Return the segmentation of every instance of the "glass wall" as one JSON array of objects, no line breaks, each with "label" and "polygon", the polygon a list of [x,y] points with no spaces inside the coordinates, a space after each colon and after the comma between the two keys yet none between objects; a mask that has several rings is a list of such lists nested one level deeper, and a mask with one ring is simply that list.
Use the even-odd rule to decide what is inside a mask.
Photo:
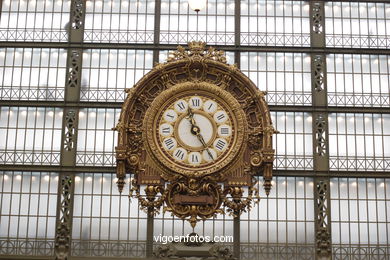
[{"label": "glass wall", "polygon": [[161,15],[160,38],[160,43],[179,44],[185,44],[191,41],[203,41],[209,44],[217,45],[221,44],[226,45],[230,45],[234,44],[234,16],[235,4],[234,0],[208,0],[206,8],[198,13],[194,12],[189,6],[187,0],[161,0]]},{"label": "glass wall", "polygon": [[390,58],[386,55],[373,55],[351,54],[331,54],[327,56],[328,101],[330,106],[379,107],[388,107],[390,103],[389,92],[390,94],[389,77],[389,68]]},{"label": "glass wall", "polygon": [[2,137],[0,140],[0,163],[6,164],[43,165],[58,165],[60,162],[60,152],[61,134],[62,118],[63,114],[62,109],[50,107],[8,107],[2,106],[0,113],[0,132]]},{"label": "glass wall", "polygon": [[386,3],[364,2],[342,2],[330,1],[325,3],[325,10],[326,22],[325,26],[326,30],[326,42],[327,46],[340,48],[344,47],[361,48],[385,48],[389,47],[390,25],[390,4]]},{"label": "glass wall", "polygon": [[389,179],[377,178],[333,178],[330,183],[331,187],[332,219],[332,236],[334,259],[343,259],[343,256],[350,255],[355,257],[351,259],[364,259],[368,255],[382,259],[386,259],[389,240],[390,236],[389,232],[390,196],[390,183]]},{"label": "glass wall", "polygon": [[304,105],[309,106],[312,104],[311,95],[311,79],[310,66],[311,62],[310,55],[303,53],[261,53],[245,52],[241,54],[241,70],[262,90],[267,92],[266,99],[269,105]]},{"label": "glass wall", "polygon": [[241,2],[241,14],[240,18],[241,26],[241,32],[240,43],[243,45],[249,45],[284,46],[310,46],[310,26],[309,11],[310,9],[308,1],[294,1],[272,0],[254,1],[256,0],[246,0]]},{"label": "glass wall", "polygon": [[66,59],[67,55],[66,50],[62,49],[20,48],[0,48],[0,80],[1,84],[0,97],[1,100],[50,100],[55,101],[64,99],[65,76],[66,68]]},{"label": "glass wall", "polygon": [[[60,176],[69,175],[75,182],[70,192],[72,205],[71,257],[100,258],[144,258],[146,254],[146,238],[147,214],[139,209],[138,200],[128,200],[130,178],[121,195],[118,191],[115,176],[117,134],[111,129],[117,124],[122,104],[127,94],[123,91],[132,87],[159,62],[165,62],[169,52],[194,40],[204,41],[215,48],[225,50],[228,64],[236,64],[266,95],[274,127],[280,132],[272,139],[275,152],[273,188],[266,197],[259,177],[260,202],[240,217],[241,259],[314,259],[316,253],[319,192],[316,185],[320,177],[329,183],[328,217],[331,234],[330,241],[333,260],[390,259],[390,183],[387,175],[390,170],[390,4],[385,1],[318,1],[323,16],[313,16],[316,1],[268,0],[222,1],[208,0],[206,8],[197,13],[190,8],[187,0],[2,0],[0,10],[0,258],[54,258],[56,223],[59,219],[62,194],[58,188]],[[185,235],[193,231],[189,224],[167,213],[154,216],[154,235]],[[225,214],[197,224],[195,232],[206,235],[233,235],[233,217]],[[313,24],[319,19],[323,28],[323,46],[311,48],[318,33],[314,33]],[[325,140],[326,161],[321,161],[316,153],[321,137]],[[322,54],[324,63],[321,72],[316,71],[314,55]],[[319,82],[324,86],[323,104],[318,103],[318,93],[314,86]],[[64,148],[65,138],[74,140],[74,153]],[[315,118],[322,113],[325,122],[319,132]],[[80,54],[80,61],[76,61],[67,54],[76,49]],[[72,80],[81,90],[75,94],[68,85]],[[80,22],[82,31],[74,32],[74,19]],[[74,118],[69,118],[68,110],[76,111]]]},{"label": "glass wall", "polygon": [[0,177],[0,204],[1,208],[0,221],[0,251],[1,255],[32,255],[51,256],[54,252],[54,243],[56,219],[58,174],[45,172],[8,172],[2,171]]},{"label": "glass wall", "polygon": [[152,68],[152,61],[153,55],[151,50],[121,50],[93,49],[84,51],[83,56],[81,91],[81,95],[80,99],[83,101],[98,101],[103,102],[108,101],[123,102],[126,96],[124,90],[133,87],[138,80]]},{"label": "glass wall", "polygon": [[96,257],[100,256],[138,257],[144,257],[146,235],[145,230],[147,214],[139,210],[138,200],[134,199],[130,202],[128,198],[122,194],[129,194],[129,190],[127,186],[121,195],[118,190],[116,183],[117,179],[114,174],[92,174],[83,173],[75,175],[75,186],[72,240],[72,255],[77,256],[91,256]]},{"label": "glass wall", "polygon": [[154,17],[155,5],[154,1],[146,0],[137,1],[133,0],[87,0],[86,3],[85,28],[84,39],[87,42],[98,42],[121,43],[153,43],[154,33]]},{"label": "glass wall", "polygon": [[3,41],[15,41],[66,42],[68,39],[68,28],[70,13],[71,0],[4,0],[1,7],[0,38]]},{"label": "glass wall", "polygon": [[390,168],[390,115],[386,114],[370,114],[366,113],[362,114],[346,113],[331,113],[329,116],[329,140],[331,144],[329,153],[330,157],[330,168],[336,170],[359,171],[388,171]]},{"label": "glass wall", "polygon": [[78,141],[76,165],[103,166],[116,166],[115,151],[115,147],[117,144],[117,134],[112,129],[117,123],[120,113],[120,109],[85,108],[87,109],[81,109],[79,113],[79,122]]}]

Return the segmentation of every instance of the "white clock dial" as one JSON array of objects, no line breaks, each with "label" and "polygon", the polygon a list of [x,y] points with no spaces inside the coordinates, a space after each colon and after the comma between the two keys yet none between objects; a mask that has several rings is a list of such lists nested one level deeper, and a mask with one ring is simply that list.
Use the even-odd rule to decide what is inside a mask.
[{"label": "white clock dial", "polygon": [[[198,148],[202,146],[202,144],[197,136],[192,133],[191,130],[191,126],[192,128],[190,121],[185,117],[179,122],[178,123],[178,132],[177,134],[181,141],[182,142],[186,145],[191,147]],[[206,144],[210,141],[213,136],[213,125],[211,121],[205,116],[201,114],[194,113],[194,114],[193,118],[200,130],[200,134],[201,134]]]},{"label": "white clock dial", "polygon": [[160,125],[159,129],[160,135],[164,136],[165,137],[171,136],[173,132],[173,128],[171,124],[165,123],[161,125]]},{"label": "white clock dial", "polygon": [[220,125],[218,128],[217,133],[218,131],[218,136],[225,137],[229,137],[231,135],[232,131],[232,130],[231,126],[224,124],[225,125]]},{"label": "white clock dial", "polygon": [[187,151],[185,149],[180,147],[181,148],[178,148],[174,150],[172,156],[173,154],[174,159],[178,160],[179,161],[184,161],[187,157]]},{"label": "white clock dial", "polygon": [[202,99],[200,97],[196,96],[195,97],[191,97],[189,100],[189,104],[190,108],[195,109],[200,109],[202,107],[203,103]]},{"label": "white clock dial", "polygon": [[199,165],[201,163],[202,159],[202,155],[198,152],[190,152],[188,155],[188,162],[193,165]]},{"label": "white clock dial", "polygon": [[[218,156],[216,151],[212,148],[208,148],[208,150],[204,150],[202,153],[202,157],[204,161],[209,162],[211,162],[217,159]],[[210,155],[211,153],[212,157],[210,157]],[[208,153],[210,152],[210,154]]]},{"label": "white clock dial", "polygon": [[222,110],[218,110],[214,115],[214,120],[219,124],[221,124],[225,122],[228,118],[228,117],[226,112]]},{"label": "white clock dial", "polygon": [[188,108],[188,105],[186,101],[182,99],[181,99],[177,101],[176,101],[174,106],[175,110],[179,113],[182,113],[187,112]]},{"label": "white clock dial", "polygon": [[170,109],[168,110],[166,110],[163,115],[164,120],[171,123],[176,121],[178,116],[176,112],[174,110]]},{"label": "white clock dial", "polygon": [[165,150],[170,151],[171,151],[177,147],[177,142],[175,138],[171,137],[167,138],[166,137],[163,141],[163,145]]},{"label": "white clock dial", "polygon": [[206,100],[208,101],[204,102],[203,109],[206,112],[212,114],[217,110],[218,106],[216,102],[212,100]]},{"label": "white clock dial", "polygon": [[172,164],[176,163],[189,168],[193,169],[197,167],[210,166],[215,163],[221,162],[226,157],[225,155],[229,149],[230,145],[235,139],[233,122],[230,118],[230,110],[221,103],[218,102],[219,98],[213,99],[209,98],[200,94],[191,94],[193,95],[183,96],[177,99],[169,102],[164,112],[161,112],[161,118],[157,129],[158,138],[160,141],[162,149],[166,156],[170,158]]},{"label": "white clock dial", "polygon": [[220,152],[223,152],[228,146],[228,141],[227,143],[226,139],[222,138],[218,138],[214,141],[213,145],[216,150]]}]

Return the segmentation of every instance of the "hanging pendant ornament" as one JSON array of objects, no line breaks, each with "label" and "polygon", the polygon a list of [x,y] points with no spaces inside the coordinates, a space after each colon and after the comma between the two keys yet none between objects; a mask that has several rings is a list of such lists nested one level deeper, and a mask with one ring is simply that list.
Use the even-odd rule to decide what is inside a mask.
[{"label": "hanging pendant ornament", "polygon": [[195,11],[196,12],[198,12],[206,7],[206,5],[207,1],[205,0],[189,0],[188,3],[191,9]]}]

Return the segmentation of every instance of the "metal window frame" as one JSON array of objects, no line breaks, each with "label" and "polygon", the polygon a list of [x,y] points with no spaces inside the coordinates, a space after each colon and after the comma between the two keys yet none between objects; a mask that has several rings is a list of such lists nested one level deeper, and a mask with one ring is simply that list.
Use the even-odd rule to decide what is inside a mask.
[{"label": "metal window frame", "polygon": [[[325,0],[310,1],[310,28],[311,47],[244,46],[240,44],[240,0],[235,0],[235,38],[234,45],[215,45],[218,49],[234,52],[236,64],[240,65],[240,53],[245,52],[285,52],[306,53],[311,55],[312,75],[312,87],[313,102],[312,106],[294,106],[284,105],[270,106],[271,111],[298,112],[313,112],[313,151],[317,151],[321,148],[322,153],[314,153],[314,171],[282,170],[275,170],[275,176],[291,176],[314,177],[315,211],[316,220],[327,217],[327,225],[323,226],[323,221],[316,221],[317,241],[317,259],[331,259],[331,242],[326,246],[322,246],[331,240],[331,233],[330,204],[329,193],[331,188],[329,184],[332,177],[372,178],[389,178],[389,174],[385,172],[366,172],[362,173],[335,171],[329,170],[329,151],[327,122],[329,113],[369,113],[390,114],[390,107],[331,107],[327,106],[326,83],[326,62],[322,65],[318,63],[318,59],[324,61],[327,54],[355,54],[390,55],[390,49],[348,48],[326,48],[324,31],[325,23],[324,6]],[[85,4],[80,0],[72,0],[68,42],[12,42],[4,41],[0,42],[0,48],[63,48],[68,50],[65,101],[40,101],[0,100],[0,106],[59,107],[64,108],[61,157],[61,162],[60,166],[20,165],[0,165],[0,171],[35,171],[56,172],[60,174],[58,193],[57,224],[56,242],[71,240],[72,211],[74,191],[74,177],[76,173],[115,173],[115,167],[76,166],[75,161],[77,145],[78,112],[82,108],[120,108],[122,103],[114,102],[80,102],[80,84],[83,49],[126,49],[153,50],[153,62],[158,62],[159,52],[163,50],[176,50],[176,44],[160,44],[160,34],[161,0],[157,0],[155,6],[154,33],[153,43],[148,44],[142,43],[96,43],[84,42],[83,35],[85,12]],[[147,220],[147,255],[151,256],[153,232],[153,217]],[[57,259],[65,259],[70,253],[69,244],[64,251],[56,248]],[[47,257],[15,256],[0,256],[0,258],[15,259],[52,259]],[[239,218],[234,223],[234,234],[239,237]],[[388,0],[364,0],[369,3],[388,3]],[[236,256],[238,256],[240,245],[238,238],[234,246]],[[323,83],[323,88],[320,92],[316,90],[319,80]],[[340,2],[361,2],[356,0],[340,0]],[[326,209],[320,207],[318,202],[325,203]],[[61,228],[66,225],[66,232],[62,235]],[[321,237],[324,231],[328,232],[327,236]],[[324,78],[318,79],[318,71]],[[325,184],[328,189],[323,190]],[[71,208],[64,208],[65,204]]]}]

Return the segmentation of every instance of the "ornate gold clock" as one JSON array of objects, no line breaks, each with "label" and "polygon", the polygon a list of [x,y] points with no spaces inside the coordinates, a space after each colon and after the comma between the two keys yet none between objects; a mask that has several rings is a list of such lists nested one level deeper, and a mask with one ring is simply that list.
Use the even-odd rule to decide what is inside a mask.
[{"label": "ornate gold clock", "polygon": [[[161,206],[184,219],[189,219],[193,228],[199,219],[206,219],[223,212],[220,208],[223,203],[231,214],[238,214],[250,207],[251,201],[257,195],[255,175],[263,174],[265,193],[270,192],[272,175],[272,165],[274,153],[272,146],[272,135],[275,131],[272,126],[268,108],[264,98],[264,92],[259,91],[253,83],[234,66],[226,64],[226,60],[222,53],[211,48],[206,51],[204,42],[191,42],[188,51],[181,47],[171,55],[166,63],[156,65],[154,69],[146,75],[130,90],[123,106],[121,116],[116,129],[120,133],[117,149],[117,166],[118,188],[122,191],[126,174],[131,174],[133,178],[131,190],[140,201],[142,207],[155,214]],[[248,196],[243,197],[245,187],[248,191]],[[145,188],[142,196],[141,186]]]},{"label": "ornate gold clock", "polygon": [[246,123],[244,113],[236,99],[229,93],[205,82],[200,83],[186,82],[177,84],[157,97],[146,112],[144,123],[147,150],[156,163],[161,162],[167,169],[179,174],[188,178],[196,178],[214,173],[230,164],[240,153],[243,142]]}]

